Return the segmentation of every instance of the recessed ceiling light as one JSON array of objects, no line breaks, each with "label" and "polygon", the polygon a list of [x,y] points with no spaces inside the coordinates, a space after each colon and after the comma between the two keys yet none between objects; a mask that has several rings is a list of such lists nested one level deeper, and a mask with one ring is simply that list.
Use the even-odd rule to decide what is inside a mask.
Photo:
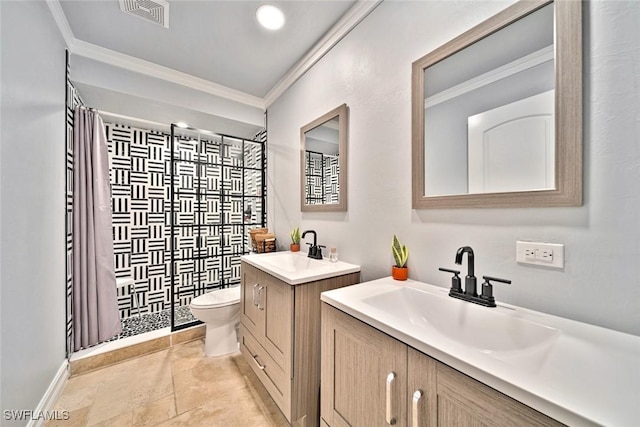
[{"label": "recessed ceiling light", "polygon": [[271,30],[275,30],[279,29],[283,26],[285,22],[285,18],[283,13],[280,9],[275,6],[271,5],[263,5],[258,8],[256,12],[256,16],[260,24],[264,27]]},{"label": "recessed ceiling light", "polygon": [[179,122],[175,123],[176,126],[180,128],[187,129],[185,128],[189,128],[189,125],[187,123],[183,122]]}]

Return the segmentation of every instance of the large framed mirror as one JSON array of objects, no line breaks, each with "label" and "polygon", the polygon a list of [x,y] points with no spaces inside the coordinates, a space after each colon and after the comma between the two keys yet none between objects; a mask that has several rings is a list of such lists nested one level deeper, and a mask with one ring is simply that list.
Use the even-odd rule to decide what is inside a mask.
[{"label": "large framed mirror", "polygon": [[414,62],[412,66],[412,200],[414,209],[483,207],[488,208],[524,207],[577,206],[582,205],[582,35],[581,2],[569,0],[523,0],[518,2]]},{"label": "large framed mirror", "polygon": [[301,128],[301,211],[307,212],[347,211],[347,153],[348,131],[348,105],[343,104]]}]

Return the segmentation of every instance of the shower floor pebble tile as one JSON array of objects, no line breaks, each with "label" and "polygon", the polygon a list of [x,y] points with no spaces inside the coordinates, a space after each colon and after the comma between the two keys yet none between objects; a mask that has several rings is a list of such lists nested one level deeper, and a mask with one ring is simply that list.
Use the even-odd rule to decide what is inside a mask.
[{"label": "shower floor pebble tile", "polygon": [[45,425],[49,427],[124,426],[253,426],[287,426],[286,420],[266,391],[253,375],[240,353],[221,357],[204,357],[204,341],[199,339],[74,377],[68,380],[64,390],[53,409],[69,411],[69,420],[50,421]]},{"label": "shower floor pebble tile", "polygon": [[[171,326],[171,317],[170,308],[162,311],[154,313],[144,313],[139,316],[136,314],[122,320],[122,332],[117,336],[111,339],[110,341],[133,336],[165,328]],[[183,306],[175,308],[175,321],[176,325],[182,325],[198,321],[191,313],[189,306]]]}]

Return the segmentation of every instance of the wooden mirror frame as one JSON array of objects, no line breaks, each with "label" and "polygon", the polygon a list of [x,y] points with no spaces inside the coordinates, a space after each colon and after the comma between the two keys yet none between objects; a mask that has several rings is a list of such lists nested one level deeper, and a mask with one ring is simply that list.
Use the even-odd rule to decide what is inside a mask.
[{"label": "wooden mirror frame", "polygon": [[[412,68],[412,209],[453,208],[501,208],[582,206],[582,4],[578,0],[521,0],[414,62]],[[426,196],[425,190],[424,91],[424,69],[444,59],[550,3],[554,3],[555,37],[554,43],[555,55],[555,145],[556,149],[555,180],[556,189],[516,192],[471,194],[443,196]]]},{"label": "wooden mirror frame", "polygon": [[[346,104],[343,104],[332,110],[315,120],[302,127],[300,133],[301,146],[300,147],[300,170],[301,212],[342,212],[347,211],[347,156],[348,134],[348,108]],[[338,162],[339,170],[339,192],[338,203],[328,204],[317,204],[315,205],[305,204],[306,194],[305,195],[306,180],[305,157],[305,149],[306,137],[305,133],[335,118],[339,117],[339,158]]]}]

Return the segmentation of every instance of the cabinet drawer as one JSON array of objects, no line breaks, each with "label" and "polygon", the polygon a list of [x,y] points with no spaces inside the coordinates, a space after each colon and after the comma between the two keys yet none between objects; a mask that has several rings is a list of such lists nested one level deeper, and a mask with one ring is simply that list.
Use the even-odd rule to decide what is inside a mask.
[{"label": "cabinet drawer", "polygon": [[268,391],[287,419],[291,422],[291,379],[282,370],[265,349],[243,325],[241,329],[242,330],[241,351],[250,366]]}]

